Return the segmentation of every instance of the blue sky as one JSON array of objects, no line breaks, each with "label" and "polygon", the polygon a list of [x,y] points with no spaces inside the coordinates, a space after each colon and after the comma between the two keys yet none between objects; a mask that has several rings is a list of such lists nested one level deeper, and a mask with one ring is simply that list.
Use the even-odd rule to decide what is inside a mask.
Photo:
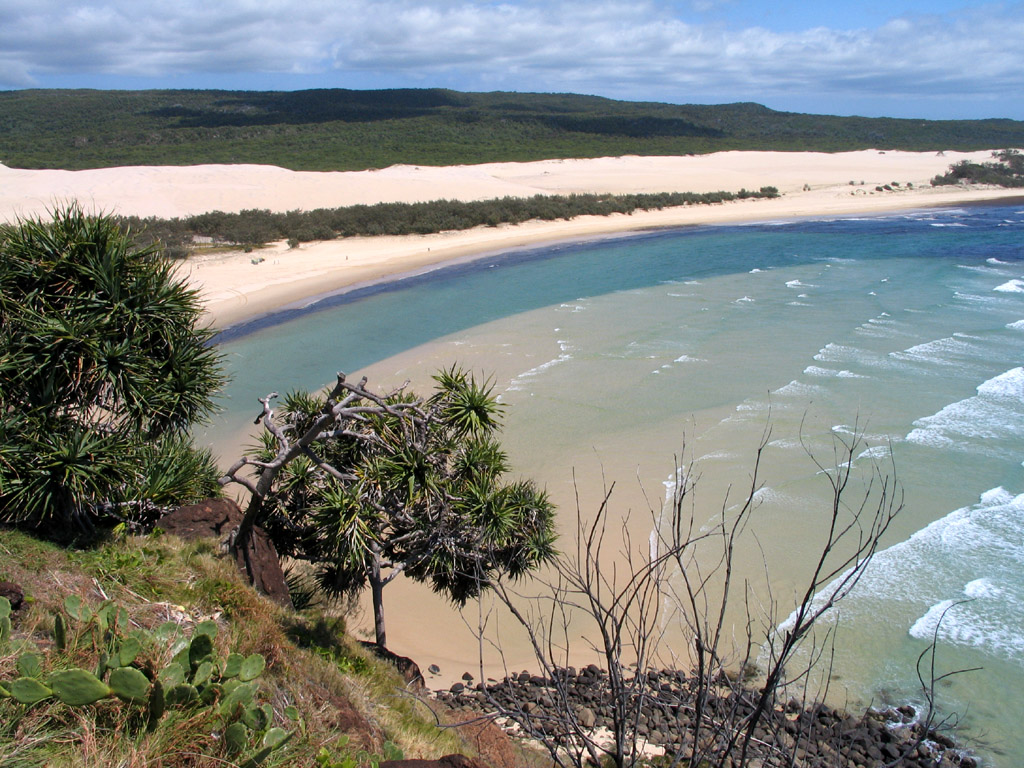
[{"label": "blue sky", "polygon": [[776,0],[770,3],[751,0],[513,0],[477,2],[458,0],[99,0],[0,0],[0,87],[183,88],[250,89],[441,87],[472,91],[496,90],[588,93],[623,99],[686,103],[759,102],[775,109],[818,113],[933,118],[1024,117],[1024,2],[977,3],[952,0]]}]

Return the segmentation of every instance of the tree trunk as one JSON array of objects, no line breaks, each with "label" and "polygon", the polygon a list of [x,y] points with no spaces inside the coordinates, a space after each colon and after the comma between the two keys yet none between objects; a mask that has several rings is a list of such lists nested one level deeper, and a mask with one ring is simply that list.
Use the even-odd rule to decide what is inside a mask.
[{"label": "tree trunk", "polygon": [[369,576],[369,580],[371,588],[376,643],[382,649],[386,648],[386,636],[384,616],[383,597],[384,582],[381,576],[380,565],[380,553],[375,548],[373,556],[373,562]]}]

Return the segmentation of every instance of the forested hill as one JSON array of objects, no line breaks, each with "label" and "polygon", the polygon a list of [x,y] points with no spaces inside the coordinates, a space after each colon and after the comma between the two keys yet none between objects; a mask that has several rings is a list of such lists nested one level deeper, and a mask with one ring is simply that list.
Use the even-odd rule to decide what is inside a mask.
[{"label": "forested hill", "polygon": [[335,89],[292,92],[34,90],[0,92],[0,161],[10,167],[78,169],[130,165],[225,163],[272,164],[298,170],[358,170],[400,164],[440,165],[619,155],[670,155],[731,150],[843,151],[869,148],[929,151],[1024,147],[1024,122],[1011,120],[947,121],[824,116],[779,112],[751,103],[711,106],[629,102],[569,94],[464,93],[441,89],[356,91]]}]

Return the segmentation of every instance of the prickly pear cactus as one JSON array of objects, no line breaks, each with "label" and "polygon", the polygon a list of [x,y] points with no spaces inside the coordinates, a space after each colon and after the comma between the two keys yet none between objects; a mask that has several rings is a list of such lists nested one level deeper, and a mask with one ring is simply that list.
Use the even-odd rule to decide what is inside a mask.
[{"label": "prickly pear cactus", "polygon": [[128,702],[140,702],[146,699],[150,691],[151,684],[149,679],[137,669],[125,666],[114,669],[109,676],[109,687],[118,698]]},{"label": "prickly pear cactus", "polygon": [[49,685],[55,697],[65,704],[72,706],[84,706],[108,697],[113,693],[112,689],[101,680],[88,671],[76,668],[55,672],[49,679]]},{"label": "prickly pear cactus", "polygon": [[[64,653],[93,651],[96,664],[94,673],[80,668],[48,669],[55,659],[35,652],[21,653],[16,662],[17,680],[0,680],[0,699],[10,699],[29,707],[51,699],[71,707],[84,707],[115,698],[124,705],[144,707],[146,731],[154,731],[168,709],[208,709],[221,723],[225,753],[240,766],[254,768],[287,743],[293,733],[274,726],[274,711],[269,704],[257,702],[258,680],[267,666],[261,654],[219,656],[214,642],[220,629],[214,620],[200,622],[188,637],[176,623],[168,622],[151,631],[129,629],[129,618],[126,609],[108,600],[93,610],[79,595],[69,595],[64,602],[64,611],[54,616],[53,633],[56,660],[64,658]],[[5,641],[10,635],[10,602],[0,598],[0,641]],[[171,660],[156,674],[144,674],[136,665],[160,657]]]},{"label": "prickly pear cactus", "polygon": [[53,695],[53,691],[34,678],[26,677],[21,677],[11,682],[9,691],[12,697],[22,704],[31,705],[48,698]]},{"label": "prickly pear cactus", "polygon": [[11,632],[11,621],[10,617],[11,611],[11,605],[9,599],[5,597],[0,597],[0,648],[5,647],[10,640]]},{"label": "prickly pear cactus", "polygon": [[54,639],[57,650],[64,651],[67,646],[67,625],[62,613],[57,613],[54,618]]}]

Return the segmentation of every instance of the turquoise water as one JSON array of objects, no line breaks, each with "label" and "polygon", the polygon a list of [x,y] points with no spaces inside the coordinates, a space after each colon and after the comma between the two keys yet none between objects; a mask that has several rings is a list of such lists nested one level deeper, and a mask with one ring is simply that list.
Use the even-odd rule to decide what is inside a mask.
[{"label": "turquoise water", "polygon": [[[766,425],[771,424],[751,542],[741,553],[742,572],[756,583],[766,568],[781,615],[805,576],[828,502],[826,485],[806,449],[828,462],[832,437],[863,432],[854,467],[867,473],[875,461],[884,470],[893,460],[906,503],[864,579],[839,612],[832,696],[856,704],[917,699],[916,659],[937,630],[940,669],[982,667],[939,686],[944,711],[960,711],[966,731],[994,765],[1013,765],[1024,744],[1018,725],[1024,709],[1024,205],[934,210],[869,218],[691,229],[497,256],[356,297],[222,342],[235,376],[221,420],[209,436],[225,453],[258,410],[254,398],[270,391],[324,385],[338,369],[366,372],[383,387],[410,378],[425,389],[428,372],[454,360],[490,372],[509,409],[505,441],[517,470],[543,481],[563,509],[594,509],[606,485],[615,482],[617,511],[657,508],[675,477],[673,456],[696,459],[700,475],[697,515],[709,517],[739,499],[751,473],[753,452]],[[390,617],[389,638],[402,638],[401,617]]]}]

